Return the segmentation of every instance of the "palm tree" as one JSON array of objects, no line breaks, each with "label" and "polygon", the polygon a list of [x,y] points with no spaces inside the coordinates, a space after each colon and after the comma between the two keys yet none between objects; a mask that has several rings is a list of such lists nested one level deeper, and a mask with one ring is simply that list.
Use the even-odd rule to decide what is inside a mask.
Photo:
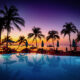
[{"label": "palm tree", "polygon": [[80,40],[80,32],[78,32],[76,41],[79,42]]},{"label": "palm tree", "polygon": [[54,40],[59,39],[60,39],[60,38],[57,31],[53,30],[51,31],[49,31],[48,34],[47,39],[46,37],[47,41],[51,39],[52,39],[53,47],[54,45]]},{"label": "palm tree", "polygon": [[6,42],[7,43],[8,41],[9,44],[14,43],[13,38],[12,40],[11,36],[9,36],[7,37],[6,35],[2,41],[2,45],[3,44]]},{"label": "palm tree", "polygon": [[0,17],[0,46],[1,44],[1,34],[4,28],[4,18]]},{"label": "palm tree", "polygon": [[37,46],[37,38],[41,39],[41,38],[45,36],[43,35],[40,28],[38,27],[33,26],[35,27],[33,28],[32,29],[33,33],[29,33],[28,36],[28,38],[32,38],[33,36],[33,41],[36,40],[36,48]]},{"label": "palm tree", "polygon": [[[4,6],[4,10],[0,10],[0,14],[3,14],[3,16],[5,20],[5,28],[7,31],[7,39],[9,35],[9,33],[12,31],[10,30],[14,28],[10,25],[14,24],[14,25],[17,29],[21,31],[21,27],[20,29],[19,24],[23,26],[24,26],[24,22],[23,18],[20,17],[18,13],[18,9],[14,6],[10,6],[9,8],[6,6]],[[8,41],[6,46],[7,46],[8,49]]]},{"label": "palm tree", "polygon": [[62,28],[61,34],[64,34],[64,36],[68,35],[69,37],[70,46],[70,50],[72,50],[71,47],[71,33],[75,33],[78,32],[78,31],[75,25],[71,22],[69,23],[65,23],[65,25],[63,25],[63,30]]},{"label": "palm tree", "polygon": [[26,40],[24,36],[20,36],[18,40],[16,41],[19,42],[19,45],[17,49],[18,49],[21,44],[26,42]]}]

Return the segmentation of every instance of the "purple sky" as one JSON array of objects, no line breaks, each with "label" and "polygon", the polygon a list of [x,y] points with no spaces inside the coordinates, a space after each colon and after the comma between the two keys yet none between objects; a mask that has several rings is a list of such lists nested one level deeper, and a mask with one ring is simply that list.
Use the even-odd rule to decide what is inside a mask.
[{"label": "purple sky", "polygon": [[[23,35],[27,36],[28,33],[32,31],[31,30],[33,27],[34,26],[40,27],[42,30],[43,34],[47,35],[48,31],[54,29],[52,30],[57,30],[59,33],[60,34],[61,29],[62,31],[62,27],[65,23],[66,22],[72,22],[76,25],[79,30],[80,30],[80,4],[79,0],[0,0],[1,2],[0,1],[0,5],[2,8],[4,4],[5,4],[9,5],[7,6],[14,5],[19,9],[20,17],[21,15],[24,19],[26,23],[25,26],[25,28],[22,28],[22,30],[20,33],[17,29],[16,31],[16,27],[14,31],[12,31],[10,35],[13,35],[14,38],[18,37],[19,35]],[[66,42],[68,42],[68,37],[66,36],[64,40],[64,44]],[[76,34],[74,34],[74,36],[72,34],[72,39],[75,38],[74,39],[76,38]],[[61,40],[63,40],[63,34],[61,37]],[[5,31],[3,34],[6,33]]]}]

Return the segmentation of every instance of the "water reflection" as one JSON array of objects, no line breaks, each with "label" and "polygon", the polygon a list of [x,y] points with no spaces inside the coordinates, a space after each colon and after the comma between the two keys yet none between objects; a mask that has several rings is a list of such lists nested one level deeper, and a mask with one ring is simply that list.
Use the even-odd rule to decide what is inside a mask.
[{"label": "water reflection", "polygon": [[16,56],[19,60],[19,62],[24,62],[25,58],[25,55],[24,54],[20,54]]},{"label": "water reflection", "polygon": [[[3,64],[0,64],[0,80],[17,80],[17,76],[19,75],[19,71],[15,71],[13,70],[10,68],[12,64],[16,63],[18,61],[14,60],[11,60],[11,54],[4,54],[3,56],[2,54],[3,61],[4,59]],[[15,72],[15,75],[14,73]],[[13,74],[14,74],[14,75],[13,76]]]},{"label": "water reflection", "polygon": [[43,54],[40,59],[37,59],[37,55],[34,57],[32,57],[32,61],[27,60],[29,61],[27,61],[28,66],[32,67],[32,71],[35,72],[40,72],[43,65],[44,65],[44,61],[43,58],[44,60]]},{"label": "water reflection", "polygon": [[44,80],[42,79],[49,80],[54,80],[52,79],[57,80],[80,80],[79,73],[80,75],[80,57],[60,56],[55,56],[40,54],[31,54],[22,53],[18,54],[10,54],[0,55],[0,80]]},{"label": "water reflection", "polygon": [[47,61],[49,66],[52,67],[58,67],[59,66],[60,58],[61,57],[56,57],[54,56],[50,58],[49,57],[47,54],[46,61]]}]

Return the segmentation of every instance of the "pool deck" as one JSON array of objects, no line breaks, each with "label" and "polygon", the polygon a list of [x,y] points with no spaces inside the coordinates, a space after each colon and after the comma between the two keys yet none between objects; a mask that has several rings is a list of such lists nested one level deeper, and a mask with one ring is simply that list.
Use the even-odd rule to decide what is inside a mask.
[{"label": "pool deck", "polygon": [[39,53],[40,54],[52,55],[56,56],[54,55],[61,56],[80,56],[80,51],[75,51],[77,52],[71,51],[66,52],[60,51],[49,51],[43,52],[45,51],[41,52],[34,51],[26,52],[19,51],[13,52],[6,52],[0,51],[0,54],[6,54],[19,53],[34,53],[32,54],[37,53],[35,54]]}]

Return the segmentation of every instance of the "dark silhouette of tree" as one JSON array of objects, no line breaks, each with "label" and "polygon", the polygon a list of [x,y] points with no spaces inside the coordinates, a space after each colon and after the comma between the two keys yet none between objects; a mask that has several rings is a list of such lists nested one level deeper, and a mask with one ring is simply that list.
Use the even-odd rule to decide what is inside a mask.
[{"label": "dark silhouette of tree", "polygon": [[33,30],[32,28],[33,33],[29,33],[28,36],[28,38],[32,38],[33,36],[33,41],[36,40],[36,48],[37,46],[37,38],[41,39],[43,37],[44,39],[44,35],[42,33],[40,28],[34,26]]},{"label": "dark silhouette of tree", "polygon": [[78,43],[80,40],[80,32],[78,32],[77,37],[76,41],[77,40]]},{"label": "dark silhouette of tree", "polygon": [[17,49],[18,49],[21,44],[26,42],[26,40],[24,36],[20,36],[18,40],[16,41],[19,42],[19,45]]},{"label": "dark silhouette of tree", "polygon": [[63,24],[63,30],[62,28],[61,34],[64,34],[64,36],[68,35],[69,37],[70,46],[70,50],[72,50],[71,47],[71,33],[75,33],[78,32],[78,31],[75,25],[71,22],[67,23],[66,22],[64,26]]},{"label": "dark silhouette of tree", "polygon": [[2,38],[2,44],[7,43],[8,42],[11,46],[11,43],[14,43],[13,38],[12,40],[11,36],[7,36],[9,37],[5,36],[3,40]]},{"label": "dark silhouette of tree", "polygon": [[1,34],[4,29],[4,18],[0,17],[0,46],[1,44]]},{"label": "dark silhouette of tree", "polygon": [[47,39],[46,37],[47,41],[51,39],[52,39],[53,46],[54,46],[54,42],[56,39],[60,39],[60,38],[57,31],[53,30],[51,31],[49,31],[48,34]]},{"label": "dark silhouette of tree", "polygon": [[[5,28],[7,31],[7,39],[9,35],[9,34],[11,31],[12,28],[13,30],[12,24],[14,24],[14,25],[17,29],[21,31],[21,27],[20,29],[19,24],[23,26],[24,26],[24,22],[23,18],[20,17],[18,13],[18,9],[14,6],[10,6],[9,8],[6,6],[4,6],[4,10],[0,10],[0,14],[3,14],[3,16],[5,20]],[[8,49],[8,41],[6,45],[7,47]]]}]

